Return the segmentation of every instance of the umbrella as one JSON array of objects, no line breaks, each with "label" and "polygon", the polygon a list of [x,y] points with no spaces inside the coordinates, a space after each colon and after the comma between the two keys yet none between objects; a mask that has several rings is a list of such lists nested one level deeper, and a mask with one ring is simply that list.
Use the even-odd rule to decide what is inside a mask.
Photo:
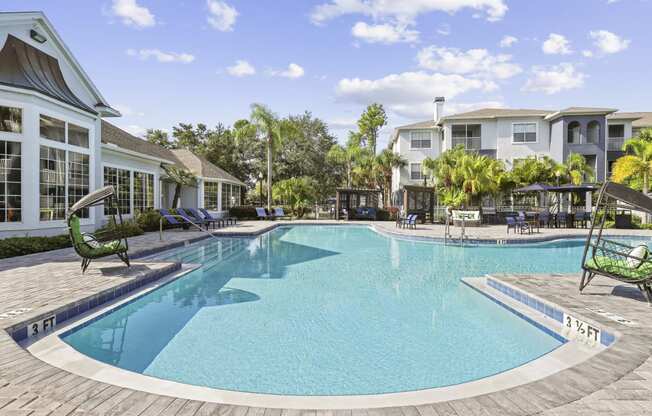
[{"label": "umbrella", "polygon": [[536,183],[531,185],[520,188],[514,190],[514,192],[519,193],[524,193],[545,192],[551,190],[551,186],[544,184]]}]

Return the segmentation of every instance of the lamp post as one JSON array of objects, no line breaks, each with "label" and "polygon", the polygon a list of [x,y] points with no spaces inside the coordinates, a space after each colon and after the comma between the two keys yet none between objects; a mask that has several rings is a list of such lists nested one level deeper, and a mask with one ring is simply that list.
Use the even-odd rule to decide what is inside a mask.
[{"label": "lamp post", "polygon": [[261,171],[259,174],[260,193],[260,199],[259,197],[260,202],[260,206],[263,206],[263,184],[262,182],[263,178],[263,174]]}]

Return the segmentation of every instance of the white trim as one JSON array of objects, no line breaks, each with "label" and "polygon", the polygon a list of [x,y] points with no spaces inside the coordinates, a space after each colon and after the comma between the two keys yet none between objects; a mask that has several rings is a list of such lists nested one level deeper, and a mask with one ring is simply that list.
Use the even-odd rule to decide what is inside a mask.
[{"label": "white trim", "polygon": [[[537,144],[539,142],[538,137],[539,139],[539,125],[538,121],[522,121],[520,122],[512,122],[511,135],[511,143],[515,145]],[[536,131],[535,132],[536,136],[536,140],[534,141],[528,141],[518,142],[514,141],[514,126],[518,124],[520,125],[527,124],[534,124],[535,126]]]},{"label": "white trim", "polygon": [[[130,196],[130,214],[124,214],[124,218],[133,218],[135,214],[134,199],[135,192],[134,183],[134,173],[137,172],[154,175],[154,209],[156,209],[158,204],[160,208],[160,196],[161,194],[160,187],[155,183],[161,179],[158,171],[147,169],[142,169],[131,166],[124,165],[108,162],[102,162],[101,171],[101,186],[104,186],[105,181],[104,174],[104,167],[128,171],[130,183],[129,182]],[[102,214],[102,218],[107,219],[110,215]],[[158,200],[157,197],[157,192],[158,194]]]},{"label": "white trim", "polygon": [[62,101],[57,99],[52,98],[48,96],[37,91],[8,86],[6,85],[0,85],[0,91],[5,90],[11,93],[22,94],[42,99],[58,106],[64,107],[68,110],[73,111],[77,113],[82,114],[87,117],[98,118],[98,114],[94,114],[90,112],[86,111]]},{"label": "white trim", "polygon": [[[409,135],[408,139],[409,143],[409,150],[431,150],[433,147],[433,131],[429,129],[416,129],[412,130],[409,130]],[[412,147],[412,134],[416,132],[428,132],[430,136],[430,146],[428,147],[420,147],[418,148]]]}]

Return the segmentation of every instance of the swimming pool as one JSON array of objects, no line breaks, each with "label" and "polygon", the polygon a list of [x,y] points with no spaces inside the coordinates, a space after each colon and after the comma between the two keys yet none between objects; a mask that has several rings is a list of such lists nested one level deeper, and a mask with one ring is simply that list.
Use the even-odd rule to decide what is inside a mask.
[{"label": "swimming pool", "polygon": [[379,234],[365,226],[299,226],[281,227],[257,238],[221,238],[219,242],[212,239],[164,255],[188,263],[202,263],[202,267],[62,336],[64,342],[92,358],[131,371],[183,383],[235,391],[287,395],[363,395],[410,391],[453,385],[479,379],[525,364],[559,347],[563,341],[540,330],[460,282],[460,278],[498,272],[531,273],[577,273],[584,242],[573,240],[534,245],[462,247],[401,240]]}]

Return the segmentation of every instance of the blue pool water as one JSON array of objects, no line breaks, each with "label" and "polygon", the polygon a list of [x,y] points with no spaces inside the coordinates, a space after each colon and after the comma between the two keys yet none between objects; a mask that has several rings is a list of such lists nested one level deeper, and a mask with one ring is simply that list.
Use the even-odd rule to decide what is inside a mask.
[{"label": "blue pool water", "polygon": [[578,271],[584,242],[577,240],[538,245],[461,247],[400,240],[383,236],[366,227],[320,226],[283,227],[256,238],[225,238],[218,242],[211,239],[166,256],[192,263],[202,263],[203,267],[63,336],[65,342],[91,358],[129,370],[183,383],[237,391],[294,395],[333,395],[372,394],[407,391],[457,384],[491,375],[519,366],[560,346],[560,341],[516,316],[460,282],[460,278],[496,272],[534,273]]}]

